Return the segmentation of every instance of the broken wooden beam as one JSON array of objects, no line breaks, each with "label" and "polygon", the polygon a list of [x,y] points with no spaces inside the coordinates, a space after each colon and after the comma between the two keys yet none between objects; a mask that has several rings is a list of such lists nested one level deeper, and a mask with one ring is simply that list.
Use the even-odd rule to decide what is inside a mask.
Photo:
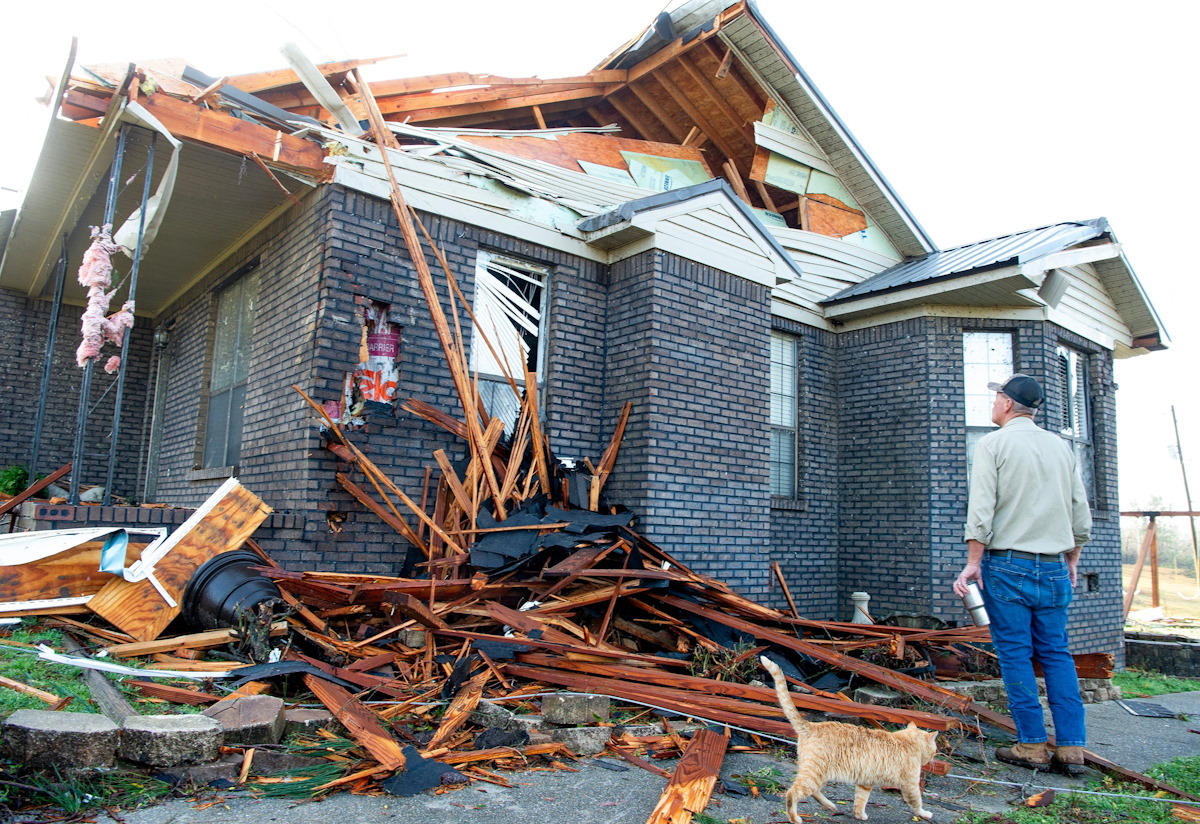
[{"label": "broken wooden beam", "polygon": [[728,743],[726,736],[706,729],[695,731],[655,808],[647,820],[647,824],[690,824],[693,814],[702,812],[707,805],[717,781]]},{"label": "broken wooden beam", "polygon": [[347,730],[353,739],[363,746],[383,768],[394,771],[404,769],[406,761],[402,748],[383,725],[381,721],[350,692],[310,674],[305,674],[304,681],[306,685]]}]

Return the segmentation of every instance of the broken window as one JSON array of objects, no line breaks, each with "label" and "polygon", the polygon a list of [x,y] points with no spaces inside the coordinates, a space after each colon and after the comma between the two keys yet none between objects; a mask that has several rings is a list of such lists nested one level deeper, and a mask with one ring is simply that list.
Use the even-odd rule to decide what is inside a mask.
[{"label": "broken window", "polygon": [[771,435],[770,468],[770,489],[772,497],[794,499],[798,497],[798,338],[781,332],[773,331],[771,335],[770,388],[770,417]]},{"label": "broken window", "polygon": [[236,280],[218,294],[212,353],[212,362],[203,447],[203,467],[235,467],[239,462],[246,389],[248,381],[251,340],[255,319],[259,279],[255,261],[235,276]]},{"label": "broken window", "polygon": [[480,395],[488,413],[505,421],[510,430],[514,427],[520,403],[508,383],[509,377],[520,387],[524,387],[526,371],[532,372],[541,384],[545,345],[544,325],[548,270],[539,265],[480,251],[476,271],[474,310],[476,320],[471,349],[471,370],[478,375]]},{"label": "broken window", "polygon": [[1091,409],[1088,376],[1088,355],[1065,346],[1058,346],[1057,351],[1059,379],[1063,398],[1059,423],[1059,432],[1072,446],[1090,500],[1094,500],[1094,465]]},{"label": "broken window", "polygon": [[1002,382],[1014,373],[1013,337],[1011,332],[984,332],[969,331],[963,333],[963,362],[966,441],[969,474],[975,443],[995,428],[990,415],[996,393],[987,388],[990,382]]}]

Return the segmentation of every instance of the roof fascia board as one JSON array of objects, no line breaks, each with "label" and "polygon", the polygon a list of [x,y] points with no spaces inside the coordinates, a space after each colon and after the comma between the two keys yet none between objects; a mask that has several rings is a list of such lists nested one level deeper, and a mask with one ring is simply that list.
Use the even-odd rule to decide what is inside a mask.
[{"label": "roof fascia board", "polygon": [[[615,210],[582,221],[576,225],[586,234],[598,231],[623,222],[644,229],[652,229],[653,223],[722,202],[730,216],[737,220],[750,237],[755,239],[767,254],[777,259],[777,276],[786,278],[785,271],[793,278],[803,277],[801,267],[773,235],[767,230],[750,209],[733,191],[727,182],[719,177],[699,184],[653,195],[623,204]],[[778,271],[778,263],[783,263],[783,273]]]},{"label": "roof fascia board", "polygon": [[752,18],[788,63],[798,81],[860,163],[863,168],[890,200],[928,252],[937,250],[937,246],[914,216],[870,157],[810,78],[761,14],[754,0],[746,0],[746,7]]},{"label": "roof fascia board", "polygon": [[848,319],[836,323],[835,331],[839,333],[859,330],[922,317],[958,317],[974,320],[984,319],[1010,321],[1043,321],[1047,319],[1046,307],[988,307],[949,305],[932,303],[904,307],[881,313]]},{"label": "roof fascia board", "polygon": [[[1170,344],[1170,337],[1155,308],[1149,299],[1126,255],[1122,252],[1114,259],[1114,263],[1122,267],[1123,273],[1128,279],[1134,289],[1144,308],[1151,318],[1155,327],[1154,332],[1158,335],[1161,347],[1166,349]],[[1135,337],[1146,336],[1135,327],[1133,330]],[[1104,278],[1103,273],[1097,268],[1097,274]]]},{"label": "roof fascia board", "polygon": [[771,312],[772,316],[804,324],[817,329],[833,332],[839,331],[840,327],[836,327],[825,318],[803,307],[777,297],[773,295],[771,303]]},{"label": "roof fascia board", "polygon": [[1050,270],[1111,259],[1121,255],[1121,244],[1113,242],[1094,246],[1086,246],[1052,253],[1021,263],[1018,270],[1031,279],[1041,280],[1044,276]]},{"label": "roof fascia board", "polygon": [[1009,284],[1014,292],[1020,289],[1035,289],[1039,284],[1011,265],[961,276],[957,275],[893,290],[845,299],[825,305],[826,316],[834,319],[846,315],[874,312],[896,304],[904,304],[933,298],[950,291],[959,291],[985,285]]}]

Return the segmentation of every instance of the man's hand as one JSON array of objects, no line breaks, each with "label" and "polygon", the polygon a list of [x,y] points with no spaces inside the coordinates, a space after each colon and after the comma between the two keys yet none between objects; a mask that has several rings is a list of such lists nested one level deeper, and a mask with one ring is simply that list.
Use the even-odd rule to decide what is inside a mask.
[{"label": "man's hand", "polygon": [[1073,589],[1077,585],[1078,569],[1078,564],[1081,553],[1081,547],[1076,547],[1063,555],[1068,569],[1071,584]]},{"label": "man's hand", "polygon": [[969,584],[973,582],[978,584],[982,590],[983,584],[980,563],[967,563],[953,584],[954,591],[960,598],[966,595]]}]

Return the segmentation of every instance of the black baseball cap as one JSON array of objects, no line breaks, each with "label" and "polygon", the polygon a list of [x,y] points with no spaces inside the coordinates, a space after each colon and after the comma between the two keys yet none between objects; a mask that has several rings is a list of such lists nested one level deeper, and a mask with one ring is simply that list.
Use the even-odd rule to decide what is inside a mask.
[{"label": "black baseball cap", "polygon": [[1014,374],[1002,383],[992,382],[987,385],[990,390],[1003,393],[1016,402],[1032,409],[1038,408],[1044,401],[1044,394],[1042,388],[1036,379],[1026,375]]}]

